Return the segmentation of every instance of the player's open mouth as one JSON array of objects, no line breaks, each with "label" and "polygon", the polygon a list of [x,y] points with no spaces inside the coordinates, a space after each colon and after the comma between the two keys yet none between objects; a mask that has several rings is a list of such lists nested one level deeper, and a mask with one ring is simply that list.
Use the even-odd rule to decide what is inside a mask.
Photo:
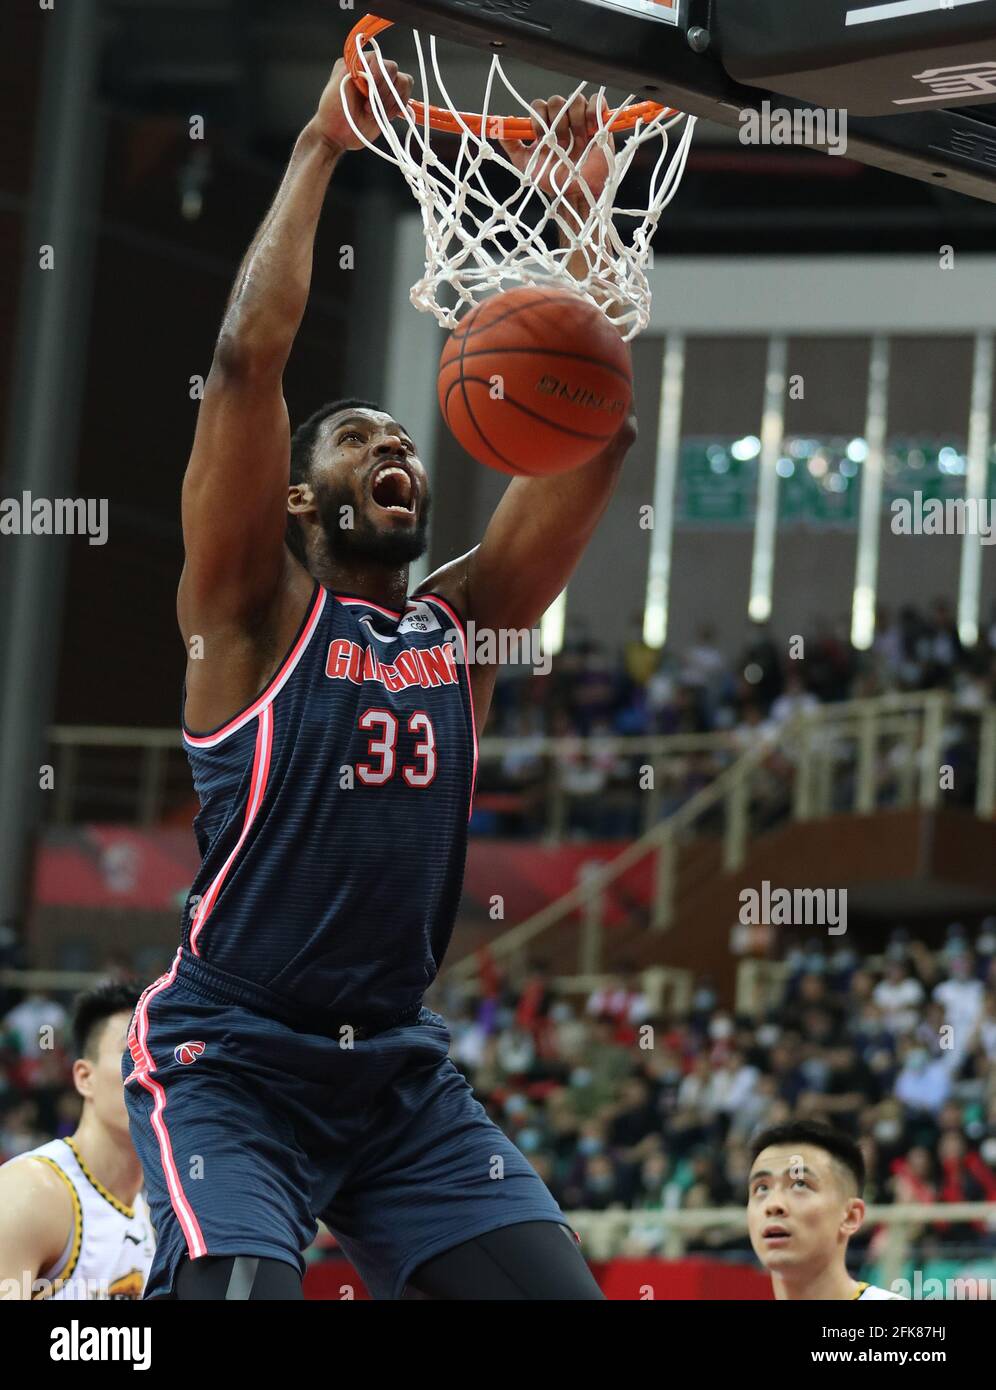
[{"label": "player's open mouth", "polygon": [[763,1233],[763,1239],[768,1246],[778,1246],[784,1244],[790,1237],[788,1232],[783,1227],[777,1226],[766,1227]]},{"label": "player's open mouth", "polygon": [[416,490],[414,480],[406,468],[398,463],[390,462],[380,466],[374,473],[371,482],[371,495],[375,504],[383,510],[403,514],[413,514],[415,509]]}]

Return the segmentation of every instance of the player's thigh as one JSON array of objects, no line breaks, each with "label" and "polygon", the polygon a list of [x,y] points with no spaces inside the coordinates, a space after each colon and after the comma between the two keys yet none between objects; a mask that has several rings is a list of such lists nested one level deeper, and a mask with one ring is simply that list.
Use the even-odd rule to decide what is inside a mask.
[{"label": "player's thigh", "polygon": [[[174,1018],[170,1008],[149,1011],[147,1066],[136,1068],[126,1081],[125,1094],[132,1140],[143,1168],[150,1211],[157,1238],[157,1251],[149,1286],[150,1296],[160,1296],[171,1288],[179,1261],[211,1255],[256,1255],[300,1262],[300,1251],[309,1243],[315,1228],[310,1209],[310,1172],[291,1123],[274,1088],[246,1070],[243,1060],[232,1055],[235,1019],[203,1015],[191,1020]],[[185,1062],[183,1048],[168,1045],[174,1037],[193,1037],[205,1046],[194,1062]]]},{"label": "player's thigh", "polygon": [[522,1222],[564,1223],[565,1217],[534,1169],[486,1113],[453,1063],[446,1057],[435,1066],[418,1068],[395,1082],[368,1115],[368,1137],[352,1163],[346,1183],[322,1214],[375,1297],[398,1297],[412,1271],[436,1255],[488,1231]]}]

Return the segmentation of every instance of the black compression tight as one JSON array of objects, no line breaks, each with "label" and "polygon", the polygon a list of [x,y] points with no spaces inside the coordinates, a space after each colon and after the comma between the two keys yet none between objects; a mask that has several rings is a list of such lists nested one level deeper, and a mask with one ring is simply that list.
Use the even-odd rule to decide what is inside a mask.
[{"label": "black compression tight", "polygon": [[[518,1223],[481,1235],[431,1258],[413,1273],[405,1297],[410,1299],[459,1300],[599,1300],[603,1297],[568,1229],[551,1221]],[[174,1283],[173,1298],[180,1300],[298,1300],[303,1297],[300,1277],[295,1266],[273,1258],[249,1256],[207,1256],[180,1264]]]},{"label": "black compression tight", "polygon": [[244,1300],[299,1300],[303,1298],[301,1278],[295,1266],[274,1258],[250,1256],[205,1256],[192,1261],[186,1258],[180,1264],[174,1282],[173,1298],[179,1300],[237,1301]]},{"label": "black compression tight", "polygon": [[418,1268],[411,1277],[406,1297],[458,1300],[601,1300],[603,1296],[569,1230],[556,1222],[539,1221],[511,1225],[487,1233],[437,1255]]}]

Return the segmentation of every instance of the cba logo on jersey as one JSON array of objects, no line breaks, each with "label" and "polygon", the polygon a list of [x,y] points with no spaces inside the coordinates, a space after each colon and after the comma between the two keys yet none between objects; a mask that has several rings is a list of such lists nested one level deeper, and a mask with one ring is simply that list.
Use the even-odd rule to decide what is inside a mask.
[{"label": "cba logo on jersey", "polygon": [[174,1057],[177,1062],[183,1065],[190,1065],[200,1056],[204,1053],[206,1045],[203,1041],[188,1041],[178,1045],[174,1049]]}]

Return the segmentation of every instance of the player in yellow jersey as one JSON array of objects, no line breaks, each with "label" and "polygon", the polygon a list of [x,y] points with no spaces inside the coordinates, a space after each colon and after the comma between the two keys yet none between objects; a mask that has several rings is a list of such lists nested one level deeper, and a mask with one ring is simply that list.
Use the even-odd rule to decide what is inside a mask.
[{"label": "player in yellow jersey", "polygon": [[142,1172],[130,1138],[119,1066],[138,992],[109,981],[79,996],[74,1009],[73,1032],[76,1059],[73,1064],[73,1082],[83,1101],[80,1123],[70,1139],[57,1139],[14,1158],[0,1168],[0,1299],[140,1299],[154,1252],[154,1238],[141,1188]]},{"label": "player in yellow jersey", "polygon": [[791,1121],[764,1131],[753,1141],[751,1170],[748,1185],[748,1226],[753,1249],[772,1279],[775,1299],[792,1301],[900,1299],[901,1295],[855,1280],[846,1269],[847,1242],[862,1227],[866,1208],[861,1196],[865,1181],[864,1159],[858,1146],[848,1135],[816,1121]]}]

